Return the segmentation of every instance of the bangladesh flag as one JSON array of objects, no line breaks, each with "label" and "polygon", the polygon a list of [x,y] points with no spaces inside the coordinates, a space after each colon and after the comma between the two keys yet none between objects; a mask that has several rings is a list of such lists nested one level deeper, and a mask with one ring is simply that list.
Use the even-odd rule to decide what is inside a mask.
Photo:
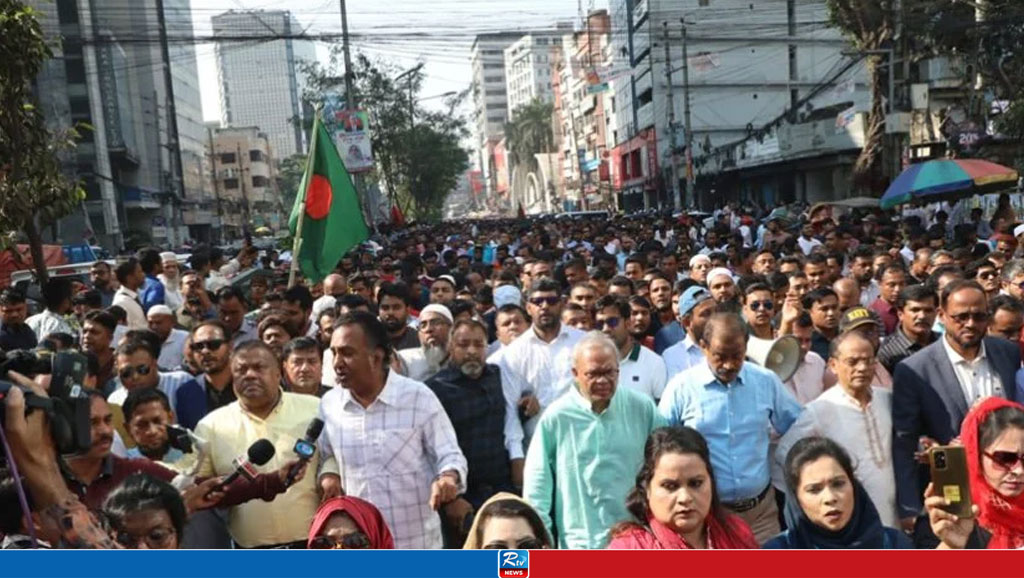
[{"label": "bangladesh flag", "polygon": [[353,247],[368,238],[369,232],[363,217],[358,194],[328,132],[317,114],[314,124],[312,142],[304,174],[289,221],[289,229],[296,239],[296,248],[292,257],[297,260],[302,274],[313,283],[319,282],[332,272],[343,255]]}]

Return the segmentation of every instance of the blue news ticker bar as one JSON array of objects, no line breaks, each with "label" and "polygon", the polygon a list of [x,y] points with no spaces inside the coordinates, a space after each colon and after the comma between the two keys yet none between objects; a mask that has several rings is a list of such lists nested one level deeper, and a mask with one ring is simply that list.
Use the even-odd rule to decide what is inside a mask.
[{"label": "blue news ticker bar", "polygon": [[0,555],[0,575],[4,578],[296,578],[304,577],[387,578],[413,577],[420,578],[496,578],[498,574],[498,550],[405,551],[393,550],[340,551],[276,550],[236,550],[214,551],[192,550],[159,551],[35,550],[5,550]]}]

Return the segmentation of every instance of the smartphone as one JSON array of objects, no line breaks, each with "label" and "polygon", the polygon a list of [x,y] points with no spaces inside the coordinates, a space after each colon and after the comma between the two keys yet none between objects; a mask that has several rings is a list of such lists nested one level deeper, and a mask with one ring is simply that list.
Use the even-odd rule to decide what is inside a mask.
[{"label": "smartphone", "polygon": [[933,446],[929,453],[929,459],[932,484],[936,494],[944,497],[949,504],[941,508],[961,518],[969,518],[973,517],[966,452],[962,446]]}]

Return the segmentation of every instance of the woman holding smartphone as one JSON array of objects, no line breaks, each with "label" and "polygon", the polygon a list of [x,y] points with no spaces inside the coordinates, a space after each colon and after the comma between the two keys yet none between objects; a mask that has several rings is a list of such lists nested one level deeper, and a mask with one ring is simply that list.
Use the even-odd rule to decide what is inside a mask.
[{"label": "woman holding smartphone", "polygon": [[929,485],[925,494],[925,507],[929,515],[932,530],[941,541],[940,549],[984,548],[993,549],[1024,549],[1024,406],[1001,398],[992,397],[982,401],[968,413],[961,427],[961,441],[966,451],[971,495],[975,514],[974,518],[960,518],[940,508],[948,503]]}]

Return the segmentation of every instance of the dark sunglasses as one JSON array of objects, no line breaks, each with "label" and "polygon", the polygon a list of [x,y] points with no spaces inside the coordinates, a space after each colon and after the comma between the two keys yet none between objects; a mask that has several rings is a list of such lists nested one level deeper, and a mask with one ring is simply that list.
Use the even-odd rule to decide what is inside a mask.
[{"label": "dark sunglasses", "polygon": [[983,272],[979,272],[977,275],[980,279],[987,280],[995,277],[999,274],[995,271],[985,271]]},{"label": "dark sunglasses", "polygon": [[963,324],[972,319],[975,323],[981,323],[986,322],[989,318],[989,314],[986,312],[966,312],[950,316],[957,324]]},{"label": "dark sunglasses", "polygon": [[[535,538],[528,538],[517,542],[514,549],[534,550],[543,549],[544,547],[543,543]],[[508,549],[507,544],[501,543],[492,543],[484,546],[483,549],[490,549],[497,550]]]},{"label": "dark sunglasses", "polygon": [[545,304],[550,306],[554,306],[561,302],[561,298],[556,296],[552,296],[548,297],[535,297],[530,299],[529,302],[534,305],[539,307]]},{"label": "dark sunglasses", "polygon": [[118,375],[123,380],[130,379],[133,375],[137,374],[140,376],[145,376],[149,374],[151,369],[149,365],[138,365],[133,367],[131,366],[125,367],[119,370]]},{"label": "dark sunglasses", "polygon": [[329,536],[323,535],[315,537],[310,544],[310,549],[368,549],[372,546],[369,539],[363,532],[354,532],[344,536],[339,540]]},{"label": "dark sunglasses", "polygon": [[995,451],[993,452],[983,452],[983,454],[999,466],[1007,470],[1013,469],[1018,463],[1024,463],[1024,453],[1020,454],[1008,451]]},{"label": "dark sunglasses", "polygon": [[613,329],[619,326],[623,319],[616,317],[613,317],[595,321],[598,328],[602,328],[606,326]]},{"label": "dark sunglasses", "polygon": [[220,339],[212,339],[207,341],[193,342],[191,347],[195,351],[201,351],[205,349],[207,350],[214,351],[220,349],[225,344],[226,340]]},{"label": "dark sunglasses", "polygon": [[754,301],[749,304],[751,311],[757,311],[763,308],[767,311],[772,311],[774,308],[774,303],[771,301]]}]

